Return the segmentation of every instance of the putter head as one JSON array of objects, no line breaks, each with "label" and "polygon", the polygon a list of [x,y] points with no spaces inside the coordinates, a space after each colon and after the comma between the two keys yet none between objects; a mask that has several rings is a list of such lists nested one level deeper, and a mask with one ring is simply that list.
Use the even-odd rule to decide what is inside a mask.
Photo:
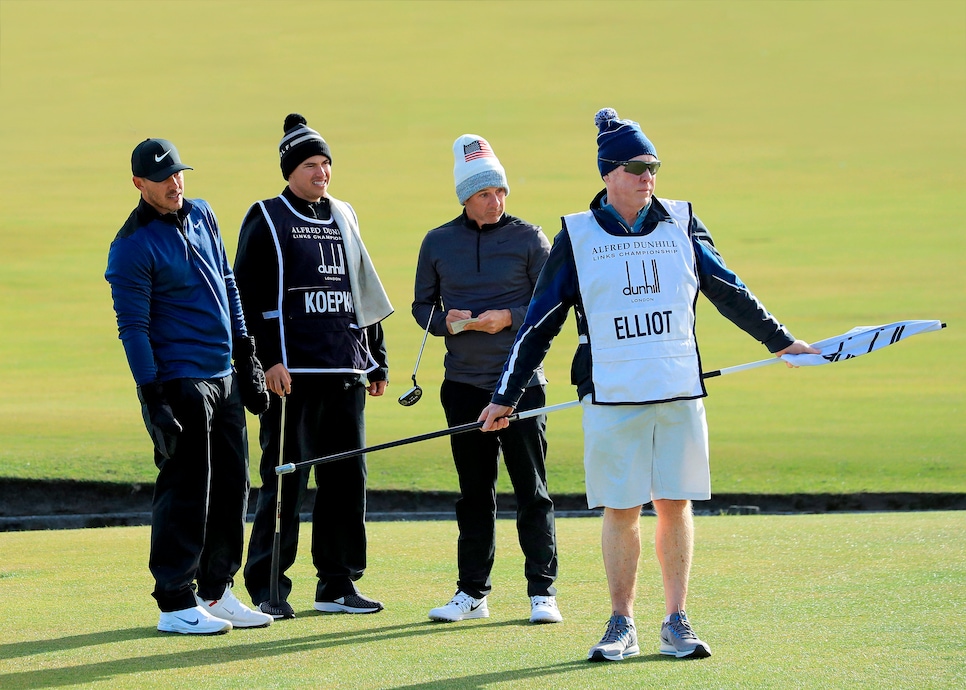
[{"label": "putter head", "polygon": [[411,406],[418,402],[422,395],[422,390],[417,384],[399,397],[398,400],[399,404],[406,406]]}]

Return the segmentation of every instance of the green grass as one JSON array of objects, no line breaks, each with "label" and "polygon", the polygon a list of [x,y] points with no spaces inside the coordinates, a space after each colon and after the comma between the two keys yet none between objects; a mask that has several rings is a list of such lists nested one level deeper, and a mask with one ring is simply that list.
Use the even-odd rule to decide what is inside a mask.
[{"label": "green grass", "polygon": [[652,541],[654,518],[642,518],[644,540],[636,612],[642,656],[616,664],[589,664],[583,658],[603,632],[609,608],[599,550],[599,518],[576,518],[557,521],[561,569],[558,600],[565,619],[560,625],[530,626],[521,555],[511,520],[498,521],[498,547],[490,619],[434,625],[425,613],[451,596],[455,574],[455,524],[448,522],[370,524],[369,568],[360,586],[386,603],[386,611],[373,616],[321,615],[310,610],[315,581],[309,558],[308,530],[304,531],[300,559],[293,568],[295,618],[261,630],[236,630],[224,636],[202,638],[160,635],[147,567],[148,529],[141,527],[0,534],[0,671],[0,688],[83,687],[121,689],[151,687],[248,688],[568,688],[655,687],[746,688],[960,688],[966,681],[966,573],[966,518],[961,512],[696,518],[697,545],[688,608],[697,631],[712,647],[711,659],[678,662],[657,654],[657,631],[664,610]]},{"label": "green grass", "polygon": [[[507,209],[556,233],[560,215],[583,209],[597,190],[593,113],[606,104],[641,122],[663,158],[658,194],[691,200],[733,268],[797,336],[814,341],[852,328],[910,318],[944,318],[950,327],[857,361],[817,370],[749,372],[708,383],[714,484],[716,492],[966,491],[963,409],[966,302],[963,171],[966,142],[966,4],[955,2],[762,3],[758,2],[195,2],[0,0],[0,477],[66,478],[148,482],[155,476],[103,276],[108,244],[137,199],[127,171],[131,148],[147,135],[171,138],[194,171],[187,173],[187,193],[211,201],[233,254],[239,224],[250,203],[281,191],[276,148],[285,114],[298,110],[330,141],[335,163],[332,193],[355,204],[372,255],[397,311],[386,323],[393,380],[386,397],[369,406],[369,441],[377,443],[445,427],[437,396],[443,347],[436,338],[428,344],[418,378],[428,395],[415,408],[401,408],[394,400],[407,386],[422,334],[409,315],[415,259],[424,232],[456,215],[450,144],[464,131],[486,135],[508,170],[512,191]],[[457,485],[445,441],[372,456],[371,487],[454,491]],[[767,353],[701,302],[698,339],[708,369],[761,359]],[[580,414],[567,412],[551,418],[549,475],[554,492],[582,491]],[[569,363],[575,340],[569,323],[547,357],[550,402],[570,401]]]}]

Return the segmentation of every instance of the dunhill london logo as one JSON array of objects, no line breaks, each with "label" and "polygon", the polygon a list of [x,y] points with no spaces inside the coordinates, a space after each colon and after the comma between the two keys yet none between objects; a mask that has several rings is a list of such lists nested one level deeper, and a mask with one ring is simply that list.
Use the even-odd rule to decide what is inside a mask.
[{"label": "dunhill london logo", "polygon": [[325,275],[346,275],[345,259],[341,245],[330,243],[329,246],[332,257],[326,257],[324,245],[320,243],[319,248],[320,248],[321,262],[318,268],[319,273]]},{"label": "dunhill london logo", "polygon": [[660,283],[656,259],[650,259],[650,265],[651,274],[649,278],[646,262],[641,260],[642,276],[643,283],[635,283],[631,276],[630,263],[625,260],[625,266],[627,278],[627,287],[623,288],[622,293],[627,296],[647,294],[655,294],[660,293]]}]

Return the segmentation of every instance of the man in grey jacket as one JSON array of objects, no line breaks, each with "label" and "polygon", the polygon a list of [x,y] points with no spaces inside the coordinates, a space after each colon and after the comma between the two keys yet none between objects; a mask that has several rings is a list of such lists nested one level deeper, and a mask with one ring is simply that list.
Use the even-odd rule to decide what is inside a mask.
[{"label": "man in grey jacket", "polygon": [[[537,279],[549,253],[549,243],[540,228],[505,213],[505,198],[509,192],[506,173],[485,138],[466,133],[454,142],[454,174],[457,197],[465,209],[459,217],[427,233],[422,243],[417,266],[412,313],[418,324],[446,340],[445,373],[439,396],[450,426],[475,421],[491,395],[525,313]],[[488,617],[487,595],[491,592],[491,574],[495,553],[496,485],[501,449],[516,498],[518,536],[524,556],[532,623],[550,623],[562,620],[556,601],[557,558],[553,506],[546,484],[546,415],[541,415],[518,422],[497,434],[467,433],[450,437],[461,495],[455,506],[459,528],[457,592],[449,603],[428,612],[432,620],[449,621]],[[544,407],[546,379],[537,367],[520,402],[520,411]]]}]

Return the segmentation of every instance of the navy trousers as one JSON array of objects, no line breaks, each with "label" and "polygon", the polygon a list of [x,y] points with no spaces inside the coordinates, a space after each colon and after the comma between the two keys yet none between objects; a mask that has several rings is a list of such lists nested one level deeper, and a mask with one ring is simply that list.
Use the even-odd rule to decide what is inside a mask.
[{"label": "navy trousers", "polygon": [[[366,567],[367,542],[365,525],[367,469],[364,454],[279,476],[275,473],[279,452],[281,399],[273,394],[269,410],[260,417],[261,479],[244,575],[246,588],[255,604],[270,600],[271,560],[275,529],[277,481],[281,480],[282,491],[280,541],[279,592],[281,600],[287,600],[292,590],[292,580],[285,574],[295,561],[299,537],[301,507],[306,494],[310,472],[314,470],[317,492],[312,518],[312,557],[318,577],[316,601],[329,601],[356,592],[354,582],[361,578]],[[362,383],[352,378],[330,375],[303,375],[293,377],[292,393],[287,396],[284,463],[296,463],[363,447],[365,436],[364,412],[366,392]]]},{"label": "navy trousers", "polygon": [[153,499],[149,566],[156,583],[153,595],[163,613],[196,606],[192,585],[196,579],[199,596],[206,599],[219,599],[241,565],[249,485],[245,413],[233,374],[222,379],[176,379],[162,383],[164,392],[175,416],[183,428],[172,456],[166,461],[155,451],[155,462],[159,469]]}]

